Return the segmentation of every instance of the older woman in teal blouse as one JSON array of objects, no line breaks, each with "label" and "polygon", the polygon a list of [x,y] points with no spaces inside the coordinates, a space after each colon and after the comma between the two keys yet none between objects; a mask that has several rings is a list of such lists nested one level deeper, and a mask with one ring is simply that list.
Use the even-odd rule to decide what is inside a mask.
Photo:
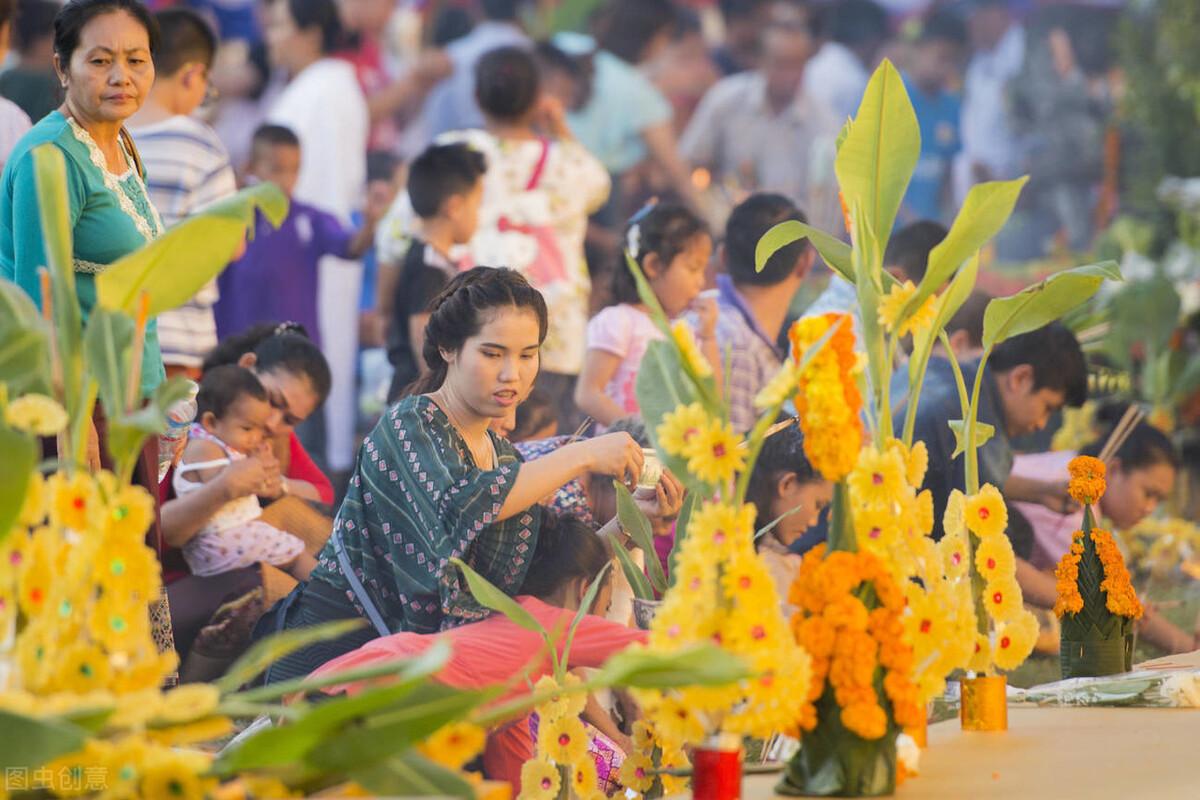
[{"label": "older woman in teal blouse", "polygon": [[[0,178],[0,276],[17,283],[41,305],[38,269],[46,264],[32,151],[43,143],[57,147],[65,159],[69,221],[73,237],[73,259],[78,299],[85,318],[96,303],[95,277],[113,262],[147,244],[162,232],[162,223],[148,197],[139,160],[123,122],[140,108],[154,81],[153,56],[159,33],[151,15],[137,0],[72,0],[58,13],[55,23],[55,67],[67,94],[62,106],[42,119],[17,143]],[[164,378],[154,321],[147,325],[141,380],[143,394],[152,391]]]}]

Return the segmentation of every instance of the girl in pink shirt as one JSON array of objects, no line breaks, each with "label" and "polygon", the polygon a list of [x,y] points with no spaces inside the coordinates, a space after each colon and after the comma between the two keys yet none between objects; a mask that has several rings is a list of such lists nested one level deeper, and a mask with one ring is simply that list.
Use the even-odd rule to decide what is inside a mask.
[{"label": "girl in pink shirt", "polygon": [[[463,689],[476,689],[505,683],[528,668],[532,659],[540,658],[527,678],[531,683],[552,672],[551,661],[539,634],[520,627],[499,613],[487,619],[434,634],[398,633],[372,641],[319,667],[312,676],[324,676],[385,662],[415,657],[440,640],[451,642],[453,655],[434,679],[446,685]],[[561,657],[568,629],[591,582],[613,558],[606,540],[596,535],[585,524],[565,517],[552,522],[547,514],[526,580],[516,601],[550,632]],[[597,667],[632,643],[645,641],[645,633],[602,618],[612,598],[609,570],[591,608],[578,627],[566,661],[569,669]],[[521,765],[535,754],[527,716],[491,732],[484,756],[484,773],[491,779],[506,780],[519,790]],[[364,688],[362,681],[328,688],[326,692],[355,694]]]}]

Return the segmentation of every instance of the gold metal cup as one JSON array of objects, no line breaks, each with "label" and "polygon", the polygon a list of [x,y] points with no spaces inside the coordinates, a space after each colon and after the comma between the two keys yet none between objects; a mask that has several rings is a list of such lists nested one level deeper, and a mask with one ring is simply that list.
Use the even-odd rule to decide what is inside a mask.
[{"label": "gold metal cup", "polygon": [[968,731],[1007,731],[1007,714],[1006,677],[1002,676],[981,676],[961,680],[961,698],[960,715],[962,729]]}]

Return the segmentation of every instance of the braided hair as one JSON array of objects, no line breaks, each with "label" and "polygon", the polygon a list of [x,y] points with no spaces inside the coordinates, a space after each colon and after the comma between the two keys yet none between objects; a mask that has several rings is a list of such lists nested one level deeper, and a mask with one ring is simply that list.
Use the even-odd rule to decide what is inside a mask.
[{"label": "braided hair", "polygon": [[480,332],[484,323],[484,313],[494,308],[505,307],[531,310],[537,318],[539,327],[539,344],[545,340],[548,326],[548,313],[544,298],[519,272],[507,268],[475,267],[454,277],[429,305],[430,316],[426,328],[422,355],[429,370],[404,390],[403,395],[425,394],[441,388],[449,368],[441,352],[458,352],[468,339]]}]

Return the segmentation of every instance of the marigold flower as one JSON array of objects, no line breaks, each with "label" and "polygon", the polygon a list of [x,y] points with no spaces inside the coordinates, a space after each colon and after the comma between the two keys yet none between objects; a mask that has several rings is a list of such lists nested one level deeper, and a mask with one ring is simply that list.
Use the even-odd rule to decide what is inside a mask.
[{"label": "marigold flower", "polygon": [[668,453],[675,456],[685,458],[690,456],[693,442],[709,424],[708,414],[700,403],[696,402],[686,405],[680,405],[675,410],[664,415],[662,423],[658,426],[657,431],[659,445]]},{"label": "marigold flower", "polygon": [[885,713],[877,703],[856,703],[842,709],[841,714],[842,724],[849,730],[864,739],[871,740],[879,739],[886,733],[888,721]]},{"label": "marigold flower", "polygon": [[805,452],[813,466],[828,480],[840,481],[853,468],[861,446],[863,431],[859,414],[862,402],[854,372],[857,361],[855,352],[853,328],[846,314],[827,314],[800,319],[789,331],[793,357],[797,362],[836,324],[839,328],[802,370],[796,405],[805,439]]},{"label": "marigold flower", "polygon": [[54,399],[42,394],[30,393],[12,400],[7,406],[4,413],[5,421],[9,426],[34,435],[43,437],[54,436],[64,429],[68,422],[68,415],[64,408]]},{"label": "marigold flower", "polygon": [[1106,607],[1111,613],[1133,619],[1140,619],[1144,610],[1132,586],[1131,580],[1122,555],[1110,532],[1099,529],[1093,529],[1090,534],[1103,568],[1104,576],[1100,587],[1106,594]]},{"label": "marigold flower", "polygon": [[742,441],[728,425],[718,422],[714,422],[702,430],[692,441],[689,450],[688,470],[704,482],[720,484],[729,481],[737,471],[745,468],[745,455],[741,446]]},{"label": "marigold flower", "polygon": [[1004,670],[1012,670],[1019,666],[1028,657],[1037,641],[1039,630],[1038,622],[1032,613],[1023,611],[1013,619],[998,626],[995,636],[995,642],[992,652],[993,658],[997,667]]},{"label": "marigold flower", "polygon": [[799,384],[800,372],[796,363],[787,359],[782,366],[770,380],[756,395],[753,402],[755,408],[761,410],[769,409],[782,404],[790,396],[795,392]]},{"label": "marigold flower", "polygon": [[678,349],[685,365],[695,374],[701,377],[707,377],[712,375],[712,367],[706,359],[694,337],[691,327],[685,321],[681,320],[672,324],[671,329],[672,338]]},{"label": "marigold flower", "polygon": [[1068,485],[1068,493],[1078,502],[1085,505],[1095,504],[1103,494],[1106,488],[1106,468],[1104,462],[1096,458],[1088,456],[1078,456],[1069,461],[1068,468],[1070,479]]},{"label": "marigold flower", "polygon": [[1002,535],[1007,527],[1007,510],[1002,495],[996,487],[990,484],[985,484],[978,493],[966,499],[964,513],[966,527],[982,539],[989,537]]}]

